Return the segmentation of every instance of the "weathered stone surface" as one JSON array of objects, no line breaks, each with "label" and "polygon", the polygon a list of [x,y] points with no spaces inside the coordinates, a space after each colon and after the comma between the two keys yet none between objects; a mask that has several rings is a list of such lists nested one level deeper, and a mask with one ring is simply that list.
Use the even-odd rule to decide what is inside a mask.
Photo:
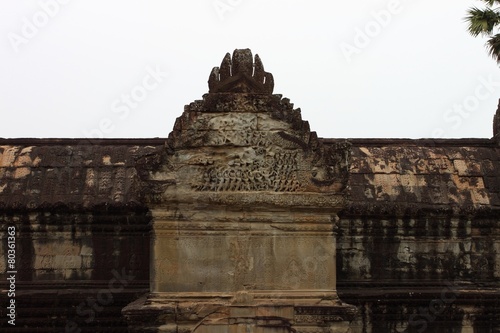
[{"label": "weathered stone surface", "polygon": [[101,140],[97,143],[91,140],[71,139],[56,140],[18,139],[6,140],[0,138],[0,209],[31,209],[48,208],[90,209],[100,206],[131,207],[145,206],[141,203],[142,189],[138,186],[142,170],[137,161],[162,152],[164,141],[151,139],[147,141],[127,140]]},{"label": "weathered stone surface", "polygon": [[[350,194],[349,204],[339,214],[340,219],[337,240],[337,282],[340,296],[361,309],[351,328],[353,332],[376,331],[423,332],[443,332],[445,328],[459,332],[473,328],[482,332],[494,332],[499,325],[496,320],[500,311],[498,300],[498,277],[499,211],[496,175],[500,174],[499,156],[494,141],[486,139],[448,140],[408,140],[359,139],[351,140],[352,152],[349,184]],[[474,297],[481,297],[488,311],[478,313],[470,305]],[[437,305],[434,315],[426,317],[431,305]],[[335,140],[324,140],[325,144],[338,142]]]},{"label": "weathered stone surface", "polygon": [[[352,144],[352,151],[349,186],[351,192],[349,209],[354,215],[358,209],[360,214],[366,214],[372,209],[376,209],[380,212],[385,211],[400,215],[410,210],[416,211],[428,208],[444,210],[459,214],[467,212],[497,209],[500,205],[498,188],[495,175],[500,174],[500,162],[494,141],[486,139],[450,140],[360,140],[350,140]],[[336,143],[336,140],[326,140],[325,143]]]},{"label": "weathered stone surface", "polygon": [[255,63],[250,49],[237,49],[233,52],[233,56],[227,53],[222,62],[220,67],[214,67],[209,77],[208,83],[210,93],[249,93],[272,94],[274,86],[274,80],[271,73],[265,72],[261,59],[257,54],[255,57]]},{"label": "weathered stone surface", "polygon": [[[0,236],[2,240],[7,240],[7,227],[16,227],[16,289],[15,294],[17,316],[15,328],[6,322],[6,306],[0,309],[2,330],[8,332],[38,331],[45,332],[77,332],[77,327],[83,332],[96,332],[114,326],[117,330],[126,331],[126,324],[121,318],[121,309],[132,300],[149,290],[149,218],[144,210],[129,210],[125,207],[94,211],[71,210],[56,208],[41,210],[28,209],[24,210],[2,210],[0,214]],[[0,248],[0,266],[4,266],[0,274],[1,282],[12,275],[6,265],[7,249],[5,241]],[[6,284],[2,282],[2,299],[6,299]],[[117,282],[116,275],[126,278],[123,282]]]},{"label": "weathered stone surface", "polygon": [[[199,191],[220,192],[261,192],[336,192],[343,189],[347,180],[347,175],[344,156],[348,150],[340,145],[326,148],[322,146],[314,132],[310,132],[307,122],[301,120],[300,111],[294,110],[289,101],[277,95],[239,94],[209,94],[204,96],[204,100],[188,106],[182,116],[177,119],[174,130],[169,136],[168,145],[175,154],[167,161],[177,167],[169,167],[177,174],[176,186],[192,187]],[[169,174],[161,177],[174,179]]]}]

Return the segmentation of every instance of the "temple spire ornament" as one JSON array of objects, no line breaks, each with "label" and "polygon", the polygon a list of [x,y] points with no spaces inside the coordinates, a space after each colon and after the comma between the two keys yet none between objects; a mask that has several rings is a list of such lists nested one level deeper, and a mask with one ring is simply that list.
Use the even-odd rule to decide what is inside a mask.
[{"label": "temple spire ornament", "polygon": [[243,93],[266,94],[273,94],[274,80],[272,74],[264,71],[264,67],[259,56],[255,54],[255,61],[250,49],[235,49],[232,56],[227,52],[220,66],[213,68],[208,81],[209,89],[209,93]]}]

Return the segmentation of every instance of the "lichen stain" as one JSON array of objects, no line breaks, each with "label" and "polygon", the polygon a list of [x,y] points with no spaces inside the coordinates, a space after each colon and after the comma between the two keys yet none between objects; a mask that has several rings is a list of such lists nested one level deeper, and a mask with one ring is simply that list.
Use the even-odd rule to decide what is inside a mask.
[{"label": "lichen stain", "polygon": [[4,152],[0,156],[0,166],[15,168],[12,173],[12,177],[15,179],[23,178],[31,174],[31,167],[36,167],[41,163],[41,158],[37,156],[34,160],[30,154],[32,152],[33,146],[23,148],[21,151],[20,147],[2,146],[0,151]]},{"label": "lichen stain", "polygon": [[470,192],[472,192],[472,198],[475,204],[488,205],[490,204],[490,199],[488,194],[484,189],[478,188],[480,189],[474,189]]},{"label": "lichen stain", "polygon": [[120,166],[124,166],[125,164],[125,162],[120,162],[112,163],[111,160],[111,156],[109,155],[104,155],[102,159],[103,166],[104,165],[109,165]]},{"label": "lichen stain", "polygon": [[102,159],[103,164],[106,165],[112,165],[111,160],[111,156],[107,155],[104,155]]},{"label": "lichen stain", "polygon": [[19,167],[18,169],[17,167],[14,173],[14,178],[17,179],[23,178],[31,174],[31,168],[27,167]]},{"label": "lichen stain", "polygon": [[2,146],[1,148],[3,149],[3,154],[0,154],[0,166],[7,167],[12,167],[14,162],[16,158],[16,154],[19,149],[19,147],[6,146]]},{"label": "lichen stain", "polygon": [[362,147],[358,148],[367,156],[373,156],[371,152],[367,149],[369,148]]},{"label": "lichen stain", "polygon": [[41,161],[41,157],[40,159],[38,156],[33,160],[32,165],[34,167],[38,167]]}]

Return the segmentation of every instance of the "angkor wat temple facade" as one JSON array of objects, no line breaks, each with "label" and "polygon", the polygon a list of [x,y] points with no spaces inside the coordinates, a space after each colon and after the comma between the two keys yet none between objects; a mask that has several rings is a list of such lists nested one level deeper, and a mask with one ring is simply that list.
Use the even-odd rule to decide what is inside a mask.
[{"label": "angkor wat temple facade", "polygon": [[500,333],[500,124],[495,115],[493,139],[319,139],[286,97],[273,94],[273,76],[264,70],[261,60],[247,49],[226,55],[220,67],[214,68],[209,79],[209,94],[186,106],[167,139],[0,139],[0,263],[2,298],[2,332],[228,332],[328,332],[381,333],[389,332]]}]

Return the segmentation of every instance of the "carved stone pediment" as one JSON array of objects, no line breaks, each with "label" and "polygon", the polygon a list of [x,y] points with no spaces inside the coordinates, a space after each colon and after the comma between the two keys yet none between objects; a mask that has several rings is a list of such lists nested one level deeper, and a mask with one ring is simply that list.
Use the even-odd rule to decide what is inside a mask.
[{"label": "carved stone pediment", "polygon": [[[208,201],[212,203],[231,204],[238,202],[245,204],[271,203],[279,206],[300,204],[305,206],[336,207],[342,203],[343,197],[342,192],[347,181],[347,148],[332,149],[324,147],[315,133],[310,131],[308,122],[302,120],[300,109],[294,109],[289,100],[279,95],[246,92],[246,88],[239,92],[228,93],[224,87],[249,86],[261,84],[256,78],[272,77],[265,72],[258,56],[254,65],[250,50],[235,50],[232,60],[226,56],[219,72],[220,80],[210,90],[226,92],[211,92],[203,96],[203,100],[196,101],[186,106],[184,112],[177,120],[167,142],[169,153],[166,164],[159,170],[150,173],[150,181],[171,181],[163,190],[163,201]],[[229,71],[225,66],[231,66]]]}]

